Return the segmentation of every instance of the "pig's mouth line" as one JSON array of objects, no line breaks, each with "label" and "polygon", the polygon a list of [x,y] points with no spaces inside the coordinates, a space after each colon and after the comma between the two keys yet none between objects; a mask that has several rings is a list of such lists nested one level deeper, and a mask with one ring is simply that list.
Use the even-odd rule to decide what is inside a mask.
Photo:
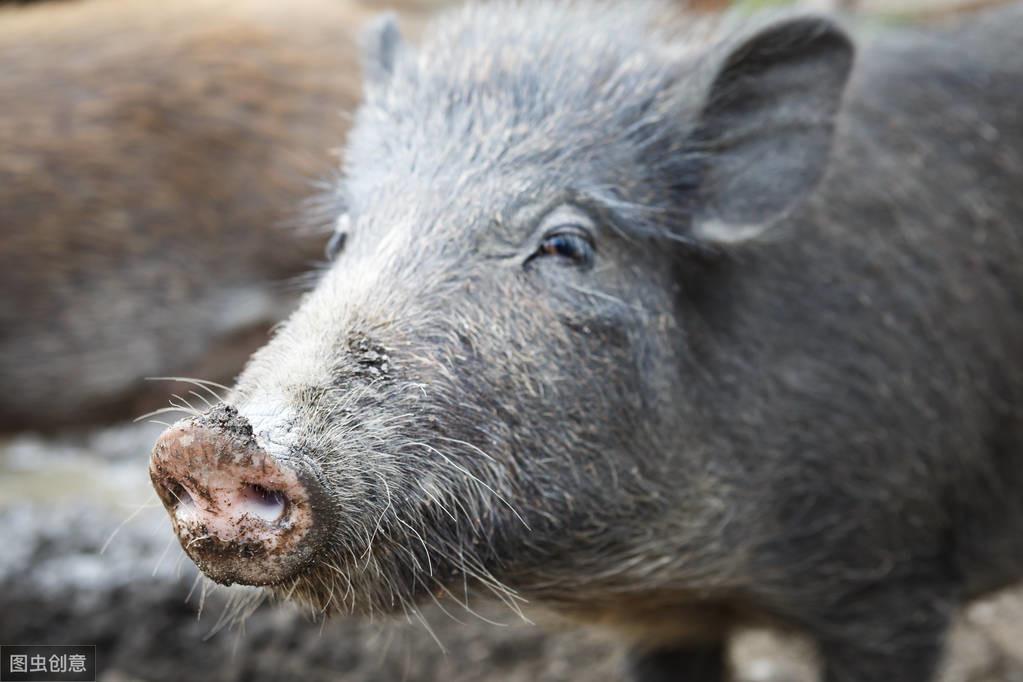
[{"label": "pig's mouth line", "polygon": [[313,573],[321,568],[321,561],[310,560],[295,570],[293,574],[273,581],[265,583],[259,586],[268,589],[279,589],[283,588],[288,589],[298,586],[303,582],[308,580]]},{"label": "pig's mouth line", "polygon": [[207,534],[198,536],[185,547],[185,551],[208,578],[220,584],[228,585],[237,584],[271,589],[276,588],[289,587],[302,580],[316,567],[317,562],[309,561],[293,570],[289,575],[275,576],[269,570],[266,575],[248,574],[241,575],[229,568],[225,571],[225,563],[231,564],[237,561],[263,561],[286,555],[278,551],[267,551],[261,543],[255,542],[241,543],[225,543],[214,536]]}]

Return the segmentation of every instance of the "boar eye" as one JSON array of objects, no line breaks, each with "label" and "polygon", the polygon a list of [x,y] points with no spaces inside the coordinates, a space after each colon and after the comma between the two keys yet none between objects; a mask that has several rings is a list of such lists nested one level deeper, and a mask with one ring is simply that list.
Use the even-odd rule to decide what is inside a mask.
[{"label": "boar eye", "polygon": [[594,247],[588,234],[579,226],[570,225],[558,228],[544,237],[532,258],[545,257],[556,257],[580,266],[587,266],[591,264],[594,256]]},{"label": "boar eye", "polygon": [[346,213],[338,219],[334,230],[325,247],[325,256],[328,261],[333,261],[340,253],[343,249],[347,239],[348,231],[350,220]]}]

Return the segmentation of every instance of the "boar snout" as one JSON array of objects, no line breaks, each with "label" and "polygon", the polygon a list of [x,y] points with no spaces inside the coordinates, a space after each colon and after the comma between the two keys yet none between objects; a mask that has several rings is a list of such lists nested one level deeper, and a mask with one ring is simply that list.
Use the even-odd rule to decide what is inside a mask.
[{"label": "boar snout", "polygon": [[310,565],[322,543],[321,522],[326,496],[311,463],[300,461],[278,461],[256,443],[250,424],[231,407],[223,404],[202,415],[184,420],[166,430],[155,445],[150,462],[150,477],[170,517],[183,549],[208,576],[223,584],[273,585],[292,577]]}]

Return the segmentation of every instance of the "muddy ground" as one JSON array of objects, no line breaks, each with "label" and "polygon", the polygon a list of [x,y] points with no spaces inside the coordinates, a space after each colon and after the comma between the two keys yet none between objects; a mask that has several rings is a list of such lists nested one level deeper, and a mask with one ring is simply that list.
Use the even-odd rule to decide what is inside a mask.
[{"label": "muddy ground", "polygon": [[[146,479],[147,452],[160,426],[126,425],[60,437],[17,436],[0,444],[0,643],[97,644],[100,678],[106,682],[203,680],[260,682],[265,680],[455,682],[478,680],[537,682],[559,680],[612,681],[620,678],[622,649],[604,636],[531,615],[543,625],[526,623],[505,607],[480,602],[470,605],[491,624],[451,603],[424,609],[425,624],[392,619],[370,623],[347,618],[321,623],[285,605],[263,605],[240,624],[223,624],[232,619],[227,597],[242,591],[205,584],[181,551]],[[965,613],[955,635],[944,682],[1023,682],[1023,593],[1023,588],[974,605]],[[781,634],[758,630],[738,633],[732,644],[736,680],[752,682],[809,682],[813,679],[812,654],[802,641]]]}]

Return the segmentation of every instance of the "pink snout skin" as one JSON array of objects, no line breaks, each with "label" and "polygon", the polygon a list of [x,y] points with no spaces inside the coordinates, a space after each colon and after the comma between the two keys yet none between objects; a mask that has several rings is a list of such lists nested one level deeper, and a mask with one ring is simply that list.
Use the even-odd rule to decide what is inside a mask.
[{"label": "pink snout skin", "polygon": [[183,548],[205,574],[222,584],[273,585],[297,575],[315,559],[323,534],[317,526],[317,517],[326,497],[315,477],[277,462],[258,446],[247,423],[229,406],[219,406],[210,413],[178,422],[159,436],[150,460],[150,477],[167,511]]}]

